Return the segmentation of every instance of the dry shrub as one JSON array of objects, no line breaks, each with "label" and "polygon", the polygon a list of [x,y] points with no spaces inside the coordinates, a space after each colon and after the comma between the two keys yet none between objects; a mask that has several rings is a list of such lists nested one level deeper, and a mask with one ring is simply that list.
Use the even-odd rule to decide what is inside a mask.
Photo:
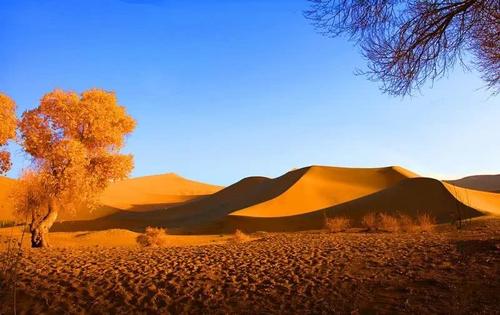
[{"label": "dry shrub", "polygon": [[415,222],[413,218],[407,215],[401,214],[399,216],[399,221],[400,229],[405,232],[413,232],[417,230],[417,227]]},{"label": "dry shrub", "polygon": [[385,213],[380,213],[378,217],[379,224],[380,228],[381,229],[388,232],[397,232],[400,230],[400,226],[398,218]]},{"label": "dry shrub", "polygon": [[167,234],[166,229],[162,228],[151,227],[147,227],[144,234],[137,236],[136,240],[139,245],[143,247],[164,246],[167,242]]},{"label": "dry shrub", "polygon": [[245,242],[250,240],[251,238],[250,236],[241,231],[242,230],[237,229],[234,234],[233,237],[233,241],[239,243]]},{"label": "dry shrub", "polygon": [[351,224],[350,219],[349,219],[345,217],[335,217],[333,218],[326,218],[325,221],[325,228],[330,232],[342,232],[350,228]]},{"label": "dry shrub", "polygon": [[370,231],[374,231],[377,230],[377,219],[375,214],[373,213],[369,213],[364,216],[363,217],[361,223],[363,227]]},{"label": "dry shrub", "polygon": [[418,225],[421,231],[425,231],[430,232],[433,230],[436,223],[436,221],[434,217],[427,213],[423,213],[418,215],[417,220]]}]

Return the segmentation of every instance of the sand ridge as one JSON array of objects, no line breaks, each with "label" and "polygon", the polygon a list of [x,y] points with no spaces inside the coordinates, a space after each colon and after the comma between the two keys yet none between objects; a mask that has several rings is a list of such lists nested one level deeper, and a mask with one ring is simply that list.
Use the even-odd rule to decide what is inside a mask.
[{"label": "sand ridge", "polygon": [[495,175],[478,175],[470,176],[455,180],[446,180],[445,182],[464,188],[465,188],[490,192],[500,193],[500,174]]},{"label": "sand ridge", "polygon": [[249,216],[256,217],[278,217],[295,215],[310,212],[330,206],[343,203],[389,187],[406,178],[416,177],[417,175],[400,167],[372,168],[349,168],[318,166],[312,166],[305,168],[304,174],[283,193],[270,200],[260,203],[256,202],[250,207],[235,211],[231,215]]}]

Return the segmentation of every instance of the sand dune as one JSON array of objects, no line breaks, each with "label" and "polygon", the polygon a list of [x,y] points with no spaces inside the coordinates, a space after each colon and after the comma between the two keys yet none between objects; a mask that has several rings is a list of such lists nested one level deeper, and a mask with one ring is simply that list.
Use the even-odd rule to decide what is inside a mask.
[{"label": "sand dune", "polygon": [[345,216],[351,219],[354,226],[360,226],[361,218],[369,212],[403,213],[415,217],[420,213],[426,212],[435,217],[439,223],[450,222],[458,212],[463,218],[475,217],[483,215],[500,215],[500,199],[496,194],[457,188],[452,185],[443,183],[437,180],[429,178],[411,178],[402,181],[391,187],[347,202],[304,214],[299,215],[269,218],[245,216],[240,216],[233,213],[226,218],[225,225],[250,231],[264,230],[275,231],[286,231],[316,229],[323,227],[325,217]]},{"label": "sand dune", "polygon": [[287,216],[305,213],[346,202],[372,193],[389,187],[404,179],[417,176],[415,174],[400,167],[372,168],[363,169],[361,168],[348,168],[317,166],[312,166],[300,170],[304,174],[283,193],[270,200],[260,203],[254,202],[252,206],[233,212],[232,215],[259,217],[276,217]]},{"label": "sand dune", "polygon": [[457,180],[449,180],[445,182],[464,188],[491,192],[500,193],[500,174],[496,175],[477,175],[465,177]]},{"label": "sand dune", "polygon": [[[103,193],[100,199],[101,206],[99,206],[95,209],[81,209],[77,211],[67,211],[60,214],[60,220],[90,220],[110,215],[118,212],[122,210],[131,211],[149,211],[157,209],[164,209],[168,207],[211,194],[223,188],[222,187],[203,183],[187,179],[173,173],[159,175],[147,176],[128,179],[111,184]],[[11,202],[7,200],[8,195],[15,184],[16,180],[0,177],[0,220],[12,220],[13,218]]]},{"label": "sand dune", "polygon": [[101,198],[102,203],[111,207],[124,210],[136,210],[141,211],[154,209],[158,209],[158,205],[171,205],[181,203],[191,199],[211,194],[223,188],[222,187],[207,184],[186,179],[174,173],[167,174],[139,177],[126,180],[112,184],[103,194]]}]

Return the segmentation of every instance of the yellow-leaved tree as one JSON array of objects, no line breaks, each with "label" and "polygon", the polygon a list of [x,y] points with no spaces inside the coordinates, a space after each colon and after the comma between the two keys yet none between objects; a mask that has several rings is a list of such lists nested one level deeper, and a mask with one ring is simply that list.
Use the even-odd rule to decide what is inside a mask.
[{"label": "yellow-leaved tree", "polygon": [[4,94],[0,93],[0,158],[0,174],[5,173],[11,169],[10,153],[4,148],[9,140],[15,139],[16,133],[16,127],[17,121],[15,113],[15,109],[16,107],[14,102],[11,98]]},{"label": "yellow-leaved tree", "polygon": [[22,174],[15,199],[17,215],[30,221],[31,243],[33,247],[49,247],[48,233],[61,211],[75,211],[85,204],[93,204],[98,194],[104,190],[110,182],[127,177],[133,168],[133,156],[120,153],[126,136],[135,129],[135,120],[128,115],[124,107],[119,105],[115,93],[97,89],[90,89],[80,94],[73,92],[55,90],[43,96],[38,107],[23,113],[19,123],[19,143],[32,158],[32,166]]}]

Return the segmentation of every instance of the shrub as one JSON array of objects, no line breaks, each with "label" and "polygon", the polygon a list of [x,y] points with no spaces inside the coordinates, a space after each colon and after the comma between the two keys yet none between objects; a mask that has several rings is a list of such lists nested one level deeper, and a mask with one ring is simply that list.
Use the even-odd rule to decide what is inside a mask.
[{"label": "shrub", "polygon": [[400,229],[405,232],[412,232],[416,231],[417,227],[415,222],[413,218],[407,215],[401,214],[399,216],[399,221]]},{"label": "shrub", "polygon": [[396,232],[400,230],[400,224],[397,217],[395,217],[385,213],[380,213],[378,216],[379,225],[382,230],[389,232]]},{"label": "shrub", "polygon": [[330,232],[341,232],[346,230],[350,228],[351,227],[351,223],[349,219],[345,217],[336,217],[332,218],[326,218],[325,221],[325,228]]},{"label": "shrub", "polygon": [[421,231],[425,231],[429,232],[433,230],[436,223],[436,221],[434,217],[427,213],[423,213],[418,215],[417,220],[418,225]]},{"label": "shrub", "polygon": [[245,234],[245,233],[238,229],[236,229],[236,230],[233,237],[233,241],[239,243],[245,242],[250,240],[251,239],[249,235]]},{"label": "shrub", "polygon": [[148,227],[147,227],[144,234],[139,235],[136,239],[136,240],[140,246],[144,247],[163,246],[167,243],[167,233],[165,229],[164,228]]},{"label": "shrub", "polygon": [[364,216],[363,217],[361,223],[363,227],[370,231],[374,231],[377,230],[377,219],[375,214],[373,213],[369,213]]}]

